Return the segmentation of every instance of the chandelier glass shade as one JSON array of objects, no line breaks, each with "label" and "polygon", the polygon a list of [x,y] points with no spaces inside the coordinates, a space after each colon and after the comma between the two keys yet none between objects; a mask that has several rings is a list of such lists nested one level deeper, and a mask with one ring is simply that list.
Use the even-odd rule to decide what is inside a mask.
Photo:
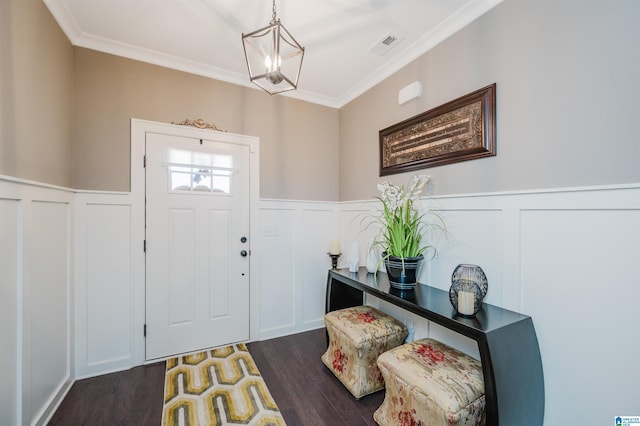
[{"label": "chandelier glass shade", "polygon": [[245,57],[251,82],[263,89],[271,95],[296,89],[304,55],[304,49],[286,29],[276,16],[274,0],[272,19],[268,25],[252,32],[242,35]]}]

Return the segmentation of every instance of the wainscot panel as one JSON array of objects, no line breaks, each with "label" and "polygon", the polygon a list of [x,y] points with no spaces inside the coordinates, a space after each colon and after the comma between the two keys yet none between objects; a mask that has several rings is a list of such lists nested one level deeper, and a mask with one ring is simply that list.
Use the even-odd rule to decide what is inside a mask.
[{"label": "wainscot panel", "polygon": [[628,210],[618,203],[597,209],[578,209],[522,210],[521,215],[521,289],[522,309],[534,317],[544,364],[547,395],[547,419],[560,424],[608,424],[616,415],[640,412],[638,385],[640,378],[640,366],[636,360],[640,347],[637,324],[637,315],[640,304],[640,275],[636,272],[640,265],[640,208]]},{"label": "wainscot panel", "polygon": [[71,273],[71,209],[68,202],[37,201],[33,200],[30,204],[31,215],[28,227],[31,249],[29,255],[29,267],[30,277],[25,288],[24,319],[31,336],[29,343],[24,342],[31,355],[29,366],[31,403],[31,412],[28,418],[35,419],[42,417],[46,412],[52,400],[64,387],[65,383],[72,380],[71,369]]},{"label": "wainscot panel", "polygon": [[86,377],[129,368],[135,365],[134,354],[134,312],[133,308],[134,288],[132,261],[133,248],[131,202],[129,194],[119,193],[93,193],[83,192],[76,195],[75,250],[75,300],[76,322],[75,334],[76,342],[76,377]]},{"label": "wainscot panel", "polygon": [[322,210],[318,207],[315,209],[305,209],[301,211],[301,257],[300,280],[301,296],[299,305],[301,312],[300,324],[305,328],[317,328],[323,326],[323,319],[325,312],[325,306],[326,271],[331,265],[329,256],[327,255],[329,242],[327,237],[329,229],[335,229],[336,215],[335,211],[330,207]]},{"label": "wainscot panel", "polygon": [[74,380],[72,322],[73,316],[71,300],[72,282],[72,253],[73,193],[67,189],[9,177],[0,176],[0,230],[2,234],[0,249],[2,256],[3,300],[7,306],[0,324],[3,343],[1,351],[3,363],[8,372],[7,386],[12,386],[10,390],[3,387],[2,393],[12,392],[11,397],[2,399],[2,424],[45,424],[70,388]]},{"label": "wainscot panel", "polygon": [[[22,352],[19,337],[19,314],[20,316],[22,295],[18,293],[21,286],[19,260],[21,256],[18,249],[22,243],[22,236],[20,227],[21,213],[21,204],[19,200],[0,198],[0,299],[3,303],[0,312],[0,364],[5,369],[4,379],[0,383],[0,425],[12,425],[19,424],[19,411],[21,404],[21,397],[16,390],[20,388],[19,384],[22,376],[18,369],[20,356]],[[0,180],[0,189],[8,185]]]},{"label": "wainscot panel", "polygon": [[260,204],[259,279],[260,292],[259,335],[261,340],[323,327],[324,303],[324,291],[327,271],[331,263],[327,254],[330,241],[339,239],[337,203],[327,202],[289,201],[281,200],[262,200]]}]

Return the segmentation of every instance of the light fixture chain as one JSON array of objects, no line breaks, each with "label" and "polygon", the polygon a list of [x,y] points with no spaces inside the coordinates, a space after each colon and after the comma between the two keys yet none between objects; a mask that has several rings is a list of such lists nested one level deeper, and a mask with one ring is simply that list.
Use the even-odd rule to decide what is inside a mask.
[{"label": "light fixture chain", "polygon": [[276,20],[276,5],[275,0],[273,0],[272,13],[272,21],[275,22]]}]

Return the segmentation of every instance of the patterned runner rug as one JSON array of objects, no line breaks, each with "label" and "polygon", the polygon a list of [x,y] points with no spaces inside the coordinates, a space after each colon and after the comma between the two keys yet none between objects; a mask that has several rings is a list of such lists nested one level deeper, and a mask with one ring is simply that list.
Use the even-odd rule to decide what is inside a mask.
[{"label": "patterned runner rug", "polygon": [[245,345],[241,343],[217,349],[167,360],[166,366],[164,400],[162,426],[200,426],[237,424],[242,425],[286,425],[280,412]]}]

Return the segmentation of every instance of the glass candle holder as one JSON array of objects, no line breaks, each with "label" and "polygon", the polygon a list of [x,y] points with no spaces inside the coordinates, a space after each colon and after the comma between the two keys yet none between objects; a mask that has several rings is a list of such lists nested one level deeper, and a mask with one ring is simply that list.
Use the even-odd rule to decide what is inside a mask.
[{"label": "glass candle holder", "polygon": [[484,272],[480,266],[471,264],[459,264],[454,270],[452,274],[451,281],[452,283],[457,280],[466,280],[475,282],[480,288],[482,295],[482,299],[486,296],[488,289],[488,283],[487,278]]},{"label": "glass candle holder", "polygon": [[481,308],[483,298],[481,289],[476,282],[463,279],[453,281],[449,293],[450,302],[456,310],[459,315],[467,317],[474,317]]},{"label": "glass candle holder", "polygon": [[471,317],[475,316],[482,306],[482,302],[488,290],[488,282],[483,270],[478,265],[464,264],[460,264],[454,270],[452,276],[452,284],[449,291],[449,295],[450,301],[458,314],[462,316]]}]

